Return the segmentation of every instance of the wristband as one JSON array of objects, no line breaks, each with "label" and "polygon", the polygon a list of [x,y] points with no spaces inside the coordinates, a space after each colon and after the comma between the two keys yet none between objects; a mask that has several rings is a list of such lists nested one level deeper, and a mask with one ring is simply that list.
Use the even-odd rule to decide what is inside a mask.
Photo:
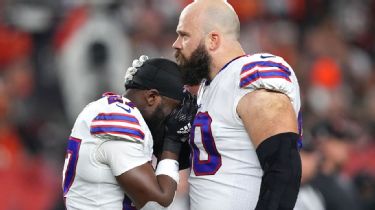
[{"label": "wristband", "polygon": [[166,175],[170,177],[174,180],[175,180],[178,185],[179,182],[179,174],[178,170],[179,168],[179,164],[176,160],[168,159],[162,159],[158,164],[155,173],[157,175]]}]

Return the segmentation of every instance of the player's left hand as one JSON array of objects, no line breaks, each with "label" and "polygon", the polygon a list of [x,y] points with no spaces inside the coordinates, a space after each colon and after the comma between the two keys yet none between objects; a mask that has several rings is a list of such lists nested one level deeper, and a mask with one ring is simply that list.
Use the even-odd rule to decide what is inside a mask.
[{"label": "player's left hand", "polygon": [[192,122],[194,118],[197,111],[197,106],[196,97],[192,95],[186,91],[183,101],[180,107],[172,112],[169,117],[166,123],[166,133],[165,137],[163,150],[168,150],[177,154],[179,153],[182,143],[186,141],[189,137]]}]

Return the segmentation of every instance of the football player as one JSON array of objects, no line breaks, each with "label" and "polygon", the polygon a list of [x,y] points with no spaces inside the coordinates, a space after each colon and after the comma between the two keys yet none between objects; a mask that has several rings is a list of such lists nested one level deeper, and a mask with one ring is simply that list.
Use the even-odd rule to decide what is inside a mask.
[{"label": "football player", "polygon": [[240,26],[238,16],[232,7],[224,0],[197,0],[184,8],[180,16],[177,31],[178,36],[173,45],[177,62],[182,68],[185,82],[190,85],[197,85],[203,78],[198,95],[198,111],[194,121],[189,142],[192,149],[192,167],[189,179],[190,189],[190,204],[192,210],[212,209],[229,210],[247,210],[251,209],[262,210],[292,210],[295,204],[300,184],[301,166],[299,153],[301,121],[299,116],[300,106],[300,93],[297,78],[290,65],[281,57],[266,53],[246,55],[239,42]]},{"label": "football player", "polygon": [[[122,96],[110,93],[104,94],[102,98],[87,105],[79,115],[72,130],[68,143],[63,175],[63,192],[67,209],[86,209],[90,210],[99,209],[163,209],[172,203],[179,180],[179,164],[177,160],[183,141],[187,139],[190,121],[195,113],[193,98],[183,92],[183,85],[180,72],[176,63],[166,59],[148,59],[145,55],[134,61],[133,66],[128,69],[125,80],[126,93]],[[154,151],[159,157],[155,172],[151,163],[154,145],[160,145],[161,151]],[[159,136],[153,140],[153,134]]]}]

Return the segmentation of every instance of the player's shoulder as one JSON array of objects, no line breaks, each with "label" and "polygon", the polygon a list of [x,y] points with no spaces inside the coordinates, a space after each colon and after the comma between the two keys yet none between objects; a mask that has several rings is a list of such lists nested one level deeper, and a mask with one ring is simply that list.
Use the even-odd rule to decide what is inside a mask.
[{"label": "player's shoulder", "polygon": [[290,66],[282,57],[278,56],[268,53],[259,53],[246,56],[239,61],[241,63],[239,72],[240,76],[240,82],[239,84],[240,88],[264,88],[270,85],[272,86],[285,85],[292,82],[291,78],[293,75],[293,70]]},{"label": "player's shoulder", "polygon": [[236,77],[235,83],[237,88],[244,89],[248,91],[253,91],[259,89],[265,89],[279,92],[283,93],[287,95],[294,101],[299,94],[299,88],[298,81],[294,72],[292,68],[282,57],[268,53],[256,53],[258,54],[247,55],[240,58],[235,61],[236,63],[234,67],[237,69],[233,71]]},{"label": "player's shoulder", "polygon": [[142,143],[144,139],[145,135],[144,126],[143,128],[142,123],[143,119],[139,111],[132,102],[123,96],[111,93],[105,93],[101,98],[94,102],[88,105],[86,109],[91,110],[88,112],[94,113],[90,121],[90,131],[91,135],[95,136],[101,139],[124,140],[138,143]]}]

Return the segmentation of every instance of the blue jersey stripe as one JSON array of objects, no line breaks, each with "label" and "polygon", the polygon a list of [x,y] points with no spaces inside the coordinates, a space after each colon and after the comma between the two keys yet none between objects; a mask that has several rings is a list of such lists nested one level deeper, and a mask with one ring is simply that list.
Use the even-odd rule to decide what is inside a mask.
[{"label": "blue jersey stripe", "polygon": [[93,119],[95,120],[105,120],[103,121],[109,120],[107,121],[118,120],[125,121],[135,124],[133,123],[139,124],[138,120],[133,116],[128,115],[116,114],[100,114]]},{"label": "blue jersey stripe", "polygon": [[257,66],[262,67],[276,67],[283,71],[285,71],[290,77],[291,73],[291,72],[288,67],[285,66],[280,63],[278,63],[270,61],[257,61],[255,62],[254,62],[244,65],[242,68],[241,74],[250,70]]},{"label": "blue jersey stripe", "polygon": [[241,88],[259,79],[260,78],[281,78],[290,81],[289,76],[288,74],[282,71],[277,71],[257,71],[242,78],[240,84],[240,86]]},{"label": "blue jersey stripe", "polygon": [[139,138],[143,140],[144,139],[144,135],[141,131],[136,129],[130,128],[111,126],[96,126],[90,128],[90,132],[93,134],[108,133],[117,133],[130,136]]}]

